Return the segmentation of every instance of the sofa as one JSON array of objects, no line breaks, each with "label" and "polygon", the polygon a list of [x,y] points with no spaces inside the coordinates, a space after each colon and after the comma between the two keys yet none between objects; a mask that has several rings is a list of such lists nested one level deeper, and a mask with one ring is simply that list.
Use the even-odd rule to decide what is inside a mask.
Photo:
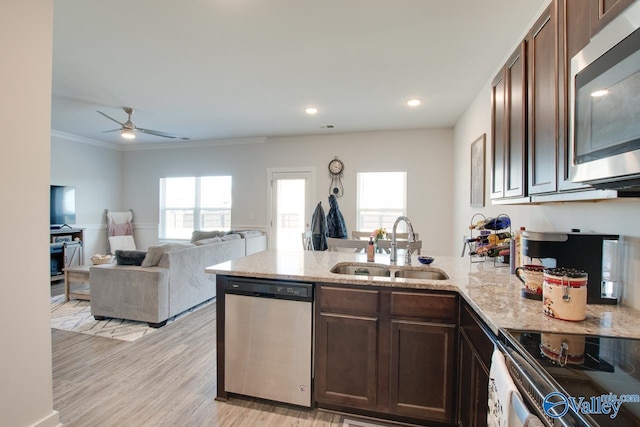
[{"label": "sofa", "polygon": [[[195,235],[190,244],[171,243],[149,247],[146,252],[132,251],[120,251],[116,253],[118,263],[95,265],[90,268],[91,313],[96,320],[114,318],[145,322],[155,328],[164,326],[168,320],[185,311],[216,296],[215,275],[206,273],[204,268],[226,261],[236,259],[268,248],[266,235],[258,232],[240,232],[211,237]],[[144,257],[138,265],[126,265],[133,254]]]}]

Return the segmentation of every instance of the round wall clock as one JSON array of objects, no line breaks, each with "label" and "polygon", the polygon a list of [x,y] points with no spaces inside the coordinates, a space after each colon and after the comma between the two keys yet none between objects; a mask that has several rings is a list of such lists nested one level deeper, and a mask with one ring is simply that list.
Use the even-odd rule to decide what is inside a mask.
[{"label": "round wall clock", "polygon": [[337,158],[335,158],[329,163],[328,168],[330,172],[332,175],[336,175],[341,174],[344,168],[344,165],[342,161]]},{"label": "round wall clock", "polygon": [[328,168],[331,178],[330,193],[335,195],[338,198],[342,196],[344,192],[343,186],[341,180],[344,168],[344,163],[336,157],[328,163]]}]

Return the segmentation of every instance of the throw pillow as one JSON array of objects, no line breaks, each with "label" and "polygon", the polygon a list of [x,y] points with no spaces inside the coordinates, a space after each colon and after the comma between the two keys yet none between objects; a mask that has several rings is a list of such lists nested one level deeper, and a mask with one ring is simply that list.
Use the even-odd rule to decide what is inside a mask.
[{"label": "throw pillow", "polygon": [[116,260],[118,265],[130,265],[141,266],[142,263],[146,255],[146,251],[128,250],[116,250],[115,252]]},{"label": "throw pillow", "polygon": [[204,245],[219,243],[223,241],[222,238],[218,237],[211,237],[213,238],[202,239],[195,242],[195,245],[199,246]]},{"label": "throw pillow", "polygon": [[225,232],[223,231],[193,231],[191,241],[191,243],[194,243],[199,240],[215,237],[220,237],[224,236]]},{"label": "throw pillow", "polygon": [[193,247],[195,245],[188,243],[167,243],[165,244],[157,245],[149,247],[145,257],[141,265],[143,267],[152,267],[158,265],[164,253],[173,250],[185,248],[189,247]]}]

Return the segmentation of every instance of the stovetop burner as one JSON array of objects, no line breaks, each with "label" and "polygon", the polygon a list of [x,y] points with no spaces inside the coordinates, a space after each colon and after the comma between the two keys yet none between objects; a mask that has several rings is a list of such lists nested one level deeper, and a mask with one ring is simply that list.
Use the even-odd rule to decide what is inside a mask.
[{"label": "stovetop burner", "polygon": [[[594,425],[607,426],[640,426],[640,359],[640,340],[636,339],[517,330],[508,330],[503,332],[509,335],[520,353],[524,352],[537,368],[546,372],[555,382],[552,387],[566,396],[572,397],[574,402],[584,405],[581,410],[595,421]],[[606,414],[604,408],[597,406],[600,402],[622,397],[627,400],[639,399],[621,403],[615,417],[611,418],[612,412]]]}]

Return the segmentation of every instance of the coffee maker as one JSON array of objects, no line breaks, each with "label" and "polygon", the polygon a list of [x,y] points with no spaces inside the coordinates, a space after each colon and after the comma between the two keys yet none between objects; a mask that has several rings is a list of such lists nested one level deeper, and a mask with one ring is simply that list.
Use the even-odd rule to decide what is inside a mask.
[{"label": "coffee maker", "polygon": [[587,304],[618,304],[618,292],[611,292],[610,288],[611,284],[607,277],[603,278],[604,266],[608,268],[612,254],[605,254],[604,247],[606,242],[619,240],[619,235],[582,233],[575,229],[570,232],[545,232],[523,231],[522,236],[522,254],[525,260],[529,258],[540,259],[543,265],[547,267],[565,267],[583,270],[588,273],[587,292]]}]

